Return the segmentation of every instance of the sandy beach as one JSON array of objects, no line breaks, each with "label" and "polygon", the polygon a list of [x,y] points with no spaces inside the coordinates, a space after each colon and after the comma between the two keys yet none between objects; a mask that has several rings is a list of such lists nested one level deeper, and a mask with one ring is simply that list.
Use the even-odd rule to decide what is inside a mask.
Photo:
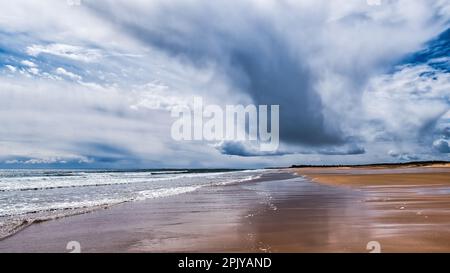
[{"label": "sandy beach", "polygon": [[382,244],[383,251],[392,252],[450,252],[450,164],[436,164],[430,166],[346,168],[306,168],[296,169],[297,173],[304,176],[317,183],[338,187],[342,187],[363,193],[366,215],[370,216],[371,225],[370,229],[373,237]]},{"label": "sandy beach", "polygon": [[80,242],[82,252],[369,252],[366,247],[369,242],[375,241],[380,244],[382,252],[450,252],[450,168],[446,166],[431,167],[385,168],[307,168],[274,170],[255,180],[223,186],[204,188],[197,191],[164,198],[121,204],[111,208],[35,224],[0,242],[0,252],[68,252],[65,247],[70,240]]}]

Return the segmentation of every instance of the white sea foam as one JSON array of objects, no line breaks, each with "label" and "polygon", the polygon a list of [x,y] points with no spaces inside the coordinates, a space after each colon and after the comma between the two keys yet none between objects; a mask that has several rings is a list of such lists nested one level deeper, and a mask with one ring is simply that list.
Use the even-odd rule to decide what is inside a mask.
[{"label": "white sea foam", "polygon": [[193,192],[202,188],[227,186],[232,184],[241,183],[256,179],[269,170],[220,171],[216,172],[189,170],[172,171],[168,170],[130,171],[96,171],[82,170],[78,171],[44,170],[0,170],[0,237],[17,231],[33,222],[47,220],[94,210],[98,208],[110,206],[125,202],[140,201],[150,199],[161,198]]},{"label": "white sea foam", "polygon": [[103,198],[105,199],[92,200],[88,200],[76,202],[77,201],[69,202],[62,202],[54,203],[48,202],[40,204],[16,204],[8,205],[2,208],[0,213],[0,217],[12,216],[43,212],[48,211],[67,210],[80,209],[92,207],[107,206],[126,202],[132,200],[128,198]]},{"label": "white sea foam", "polygon": [[135,183],[147,183],[151,182],[176,180],[188,178],[203,177],[215,177],[224,174],[224,172],[216,173],[186,173],[186,171],[181,172],[160,173],[156,175],[150,172],[140,173],[90,173],[86,174],[86,173],[68,176],[46,176],[24,177],[12,177],[0,178],[0,191],[16,191],[35,190],[77,187],[99,186],[116,185],[121,185]]},{"label": "white sea foam", "polygon": [[149,190],[138,192],[138,195],[135,200],[139,201],[143,200],[150,199],[165,197],[177,195],[181,194],[195,191],[201,188],[203,186],[186,186],[188,187],[183,187],[165,188],[161,189]]},{"label": "white sea foam", "polygon": [[133,199],[136,192],[153,192],[160,189],[169,193],[172,189],[196,189],[200,186],[215,185],[223,185],[256,179],[258,174],[265,170],[253,170],[226,172],[201,172],[195,173],[184,170],[177,171],[117,172],[66,171],[0,170],[0,215],[7,213],[11,214],[13,210],[19,213],[41,210],[45,208],[54,209],[67,206],[71,208],[75,206],[100,202],[100,200],[114,200],[128,200]]}]

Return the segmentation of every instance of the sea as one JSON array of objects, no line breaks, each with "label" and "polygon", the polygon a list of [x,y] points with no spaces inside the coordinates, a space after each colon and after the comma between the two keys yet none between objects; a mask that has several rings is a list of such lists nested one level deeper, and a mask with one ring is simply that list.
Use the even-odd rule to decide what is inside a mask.
[{"label": "sea", "polygon": [[195,191],[205,187],[219,187],[249,181],[261,177],[269,169],[244,170],[179,169],[175,170],[163,169],[137,170],[82,170],[19,169],[15,170],[0,170],[0,239],[10,235],[35,222],[48,220],[91,211],[96,209],[103,208],[126,202],[133,202],[184,194]]}]

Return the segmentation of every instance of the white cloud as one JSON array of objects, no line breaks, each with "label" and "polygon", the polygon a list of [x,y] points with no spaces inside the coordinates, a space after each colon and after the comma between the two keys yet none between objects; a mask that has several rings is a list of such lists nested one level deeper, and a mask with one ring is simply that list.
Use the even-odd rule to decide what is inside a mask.
[{"label": "white cloud", "polygon": [[38,68],[32,67],[26,70],[28,71],[28,72],[33,75],[38,75],[40,71]]},{"label": "white cloud", "polygon": [[15,72],[17,71],[17,68],[11,65],[5,65],[5,66],[9,71],[14,73]]},{"label": "white cloud", "polygon": [[0,17],[0,28],[7,33],[18,33],[22,34],[26,33],[36,38],[36,44],[42,41],[50,41],[54,43],[84,45],[88,44],[100,46],[103,48],[113,48],[117,49],[128,48],[136,48],[137,44],[133,42],[122,33],[104,22],[101,17],[97,16],[88,10],[87,7],[91,1],[87,1],[79,6],[69,6],[65,0],[18,0],[14,1],[0,0],[0,5],[5,11]]},{"label": "white cloud", "polygon": [[[126,159],[142,159],[158,157],[157,154],[163,154],[166,149],[167,136],[170,132],[169,115],[156,111],[138,111],[130,109],[130,105],[135,100],[132,93],[99,86],[94,90],[88,87],[73,83],[50,80],[42,78],[37,82],[31,78],[10,78],[2,77],[0,81],[0,107],[3,111],[0,120],[3,129],[0,133],[0,158],[27,158],[35,162],[43,162],[48,159],[54,159],[72,161],[91,157],[94,161],[96,156],[105,156],[102,145],[109,145],[118,149],[118,153]],[[28,138],[30,133],[34,135],[32,139]]]},{"label": "white cloud", "polygon": [[[393,137],[401,140],[408,141],[417,139],[418,135],[431,124],[443,117],[449,109],[448,101],[450,98],[450,74],[434,69],[427,65],[418,65],[414,66],[408,65],[399,68],[398,72],[391,74],[387,74],[375,77],[371,80],[364,94],[362,102],[362,107],[364,110],[360,117],[369,121],[377,122],[380,127],[370,126],[366,136],[369,140],[378,137]],[[435,76],[430,77],[428,73],[432,73]]]},{"label": "white cloud", "polygon": [[394,158],[401,161],[410,161],[419,160],[420,158],[419,156],[405,152],[400,152],[392,150],[390,150],[387,154]]},{"label": "white cloud", "polygon": [[20,62],[22,65],[32,68],[36,68],[37,66],[36,64],[31,61],[27,60],[24,60]]},{"label": "white cloud", "polygon": [[27,60],[23,60],[19,63],[25,66],[28,68],[22,69],[19,71],[24,74],[28,73],[27,75],[31,77],[32,76],[38,76],[40,71],[38,67],[38,65],[31,61]]},{"label": "white cloud", "polygon": [[64,68],[60,67],[55,70],[56,74],[67,77],[73,80],[81,81],[82,79],[82,77],[76,74],[66,70]]},{"label": "white cloud", "polygon": [[102,56],[100,51],[96,49],[88,49],[83,47],[71,45],[63,44],[51,44],[47,45],[32,45],[26,48],[26,52],[30,55],[36,57],[42,54],[48,54],[70,59],[72,60],[86,62],[95,62],[99,60]]}]

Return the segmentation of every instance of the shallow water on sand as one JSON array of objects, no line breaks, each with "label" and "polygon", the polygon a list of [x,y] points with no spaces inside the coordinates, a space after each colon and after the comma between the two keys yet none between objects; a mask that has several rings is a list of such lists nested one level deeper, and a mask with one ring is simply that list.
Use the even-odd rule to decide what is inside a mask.
[{"label": "shallow water on sand", "polygon": [[246,170],[242,171],[208,170],[187,170],[155,170],[119,171],[97,170],[0,170],[0,238],[34,222],[77,214],[103,207],[131,201],[136,201],[166,197],[195,191],[203,187],[219,186],[231,183],[238,183],[257,178],[268,170]]}]

